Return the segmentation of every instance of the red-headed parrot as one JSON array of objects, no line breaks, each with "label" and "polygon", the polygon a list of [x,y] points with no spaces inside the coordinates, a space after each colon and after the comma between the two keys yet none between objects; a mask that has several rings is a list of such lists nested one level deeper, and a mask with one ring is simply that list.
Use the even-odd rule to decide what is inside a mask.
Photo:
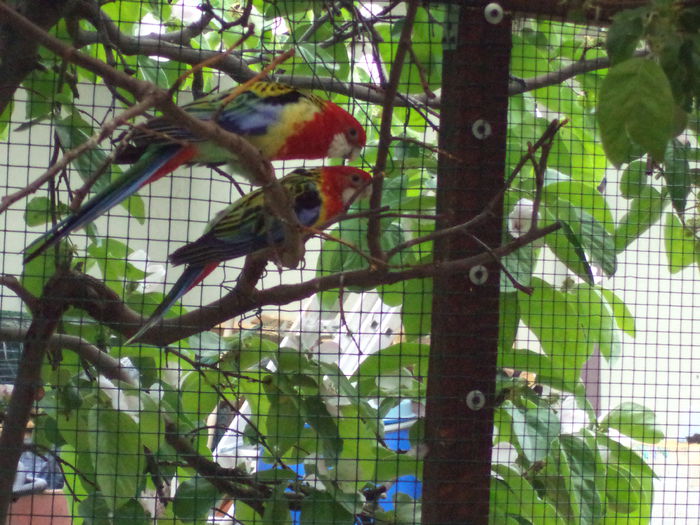
[{"label": "red-headed parrot", "polygon": [[[180,248],[168,257],[173,265],[187,265],[181,276],[149,319],[128,341],[135,340],[160,321],[171,306],[216,268],[221,262],[243,256],[280,243],[284,240],[284,228],[279,218],[272,215],[265,206],[263,190],[257,189],[233,203],[216,216],[199,239]],[[370,193],[371,175],[360,169],[347,166],[336,166],[308,169],[297,169],[280,180],[292,198],[294,211],[301,225],[315,228],[344,212],[355,196],[365,197]]]}]

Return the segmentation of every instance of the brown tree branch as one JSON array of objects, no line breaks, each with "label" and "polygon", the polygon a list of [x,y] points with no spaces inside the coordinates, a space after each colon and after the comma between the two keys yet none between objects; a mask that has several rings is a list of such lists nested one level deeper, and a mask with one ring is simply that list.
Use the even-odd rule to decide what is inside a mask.
[{"label": "brown tree branch", "polygon": [[[35,69],[38,49],[38,42],[32,35],[21,30],[8,21],[5,17],[1,17],[0,25],[0,116],[12,101],[15,92],[22,82]],[[22,13],[38,27],[47,30],[55,25],[64,14],[66,7],[72,3],[68,0],[7,0],[7,3],[13,6]]]},{"label": "brown tree branch", "polygon": [[[395,57],[391,68],[388,84],[385,88],[385,100],[383,105],[379,136],[379,141],[372,187],[372,195],[370,199],[370,209],[376,209],[381,206],[384,173],[392,138],[391,132],[394,102],[398,91],[398,86],[403,65],[411,44],[411,37],[418,6],[418,0],[409,0],[408,5]],[[385,255],[381,246],[381,225],[379,216],[369,216],[367,231],[368,248],[373,259],[384,261]]]},{"label": "brown tree branch", "polygon": [[62,316],[69,307],[65,299],[67,291],[71,286],[71,281],[65,273],[59,270],[47,283],[37,308],[37,313],[27,332],[15,382],[8,406],[0,441],[0,508],[0,524],[6,524],[12,496],[12,487],[23,446],[24,433],[34,404],[41,396],[42,386],[41,369],[48,346],[48,341],[52,336]]},{"label": "brown tree branch", "polygon": [[[99,373],[110,379],[124,382],[131,383],[131,378],[118,360],[109,355],[80,337],[64,334],[54,334],[46,340],[47,348],[52,351],[69,350],[74,352],[81,358],[93,365]],[[14,326],[0,325],[0,341],[24,341],[28,332],[19,326]]]},{"label": "brown tree branch", "polygon": [[[475,265],[489,263],[494,256],[502,257],[560,228],[558,222],[527,233],[498,248],[470,257],[447,262],[421,264],[397,271],[377,271],[371,268],[334,274],[291,285],[279,285],[260,291],[239,286],[221,299],[179,317],[165,320],[144,334],[141,341],[148,344],[163,346],[211,328],[223,322],[252,310],[271,305],[284,305],[293,301],[302,300],[322,291],[351,286],[370,288],[416,278],[432,277],[439,273],[466,272]],[[132,335],[145,319],[125,305],[116,293],[109,289],[100,280],[73,270],[70,275],[72,286],[67,292],[66,302],[85,311],[96,320],[125,335]],[[255,257],[249,256],[248,260],[254,261]]]}]

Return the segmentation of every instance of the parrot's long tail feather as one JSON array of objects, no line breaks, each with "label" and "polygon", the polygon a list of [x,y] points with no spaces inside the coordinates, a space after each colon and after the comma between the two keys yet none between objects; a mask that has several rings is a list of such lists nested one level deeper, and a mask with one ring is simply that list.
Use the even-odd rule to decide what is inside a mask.
[{"label": "parrot's long tail feather", "polygon": [[166,313],[179,299],[200,282],[218,266],[219,262],[215,262],[202,265],[193,265],[187,266],[185,270],[173,287],[143,326],[132,336],[124,344],[128,344],[140,338],[145,333],[154,326],[159,323]]},{"label": "parrot's long tail feather", "polygon": [[125,173],[84,204],[78,212],[67,217],[61,221],[36,241],[29,246],[25,252],[24,264],[26,264],[49,248],[55,245],[72,232],[90,223],[101,215],[133,194],[144,185],[159,179],[183,164],[189,162],[196,153],[196,148],[173,145],[166,147],[162,147],[144,156]]}]

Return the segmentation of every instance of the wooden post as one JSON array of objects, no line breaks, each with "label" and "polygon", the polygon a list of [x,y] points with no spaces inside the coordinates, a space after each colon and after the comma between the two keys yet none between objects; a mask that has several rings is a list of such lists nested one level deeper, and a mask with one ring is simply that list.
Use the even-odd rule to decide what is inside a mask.
[{"label": "wooden post", "polygon": [[[440,276],[434,279],[432,343],[427,391],[426,430],[427,455],[425,460],[422,517],[423,524],[487,525],[488,521],[490,473],[497,347],[499,331],[499,265],[492,263],[464,275]],[[440,141],[440,148],[458,157],[460,161],[441,155],[438,174],[437,210],[442,219],[440,228],[462,223],[478,214],[503,187],[505,165],[511,24],[510,17],[490,4],[488,9],[462,6],[451,6],[452,31],[448,28],[444,54]],[[502,210],[499,204],[492,219],[472,233],[479,241],[468,235],[455,236],[435,242],[435,260],[451,260],[484,251],[482,243],[493,248],[501,243]]]}]

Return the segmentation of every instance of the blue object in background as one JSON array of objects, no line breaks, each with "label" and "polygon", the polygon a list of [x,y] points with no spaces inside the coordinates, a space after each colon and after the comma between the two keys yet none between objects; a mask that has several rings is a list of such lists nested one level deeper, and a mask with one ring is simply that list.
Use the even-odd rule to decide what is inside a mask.
[{"label": "blue object in background", "polygon": [[[384,441],[391,450],[404,452],[410,449],[409,432],[410,427],[417,421],[417,415],[413,412],[411,400],[404,400],[389,412],[383,421],[385,426],[385,436]],[[397,493],[403,493],[414,499],[420,498],[422,491],[422,484],[415,475],[407,475],[398,478],[377,503],[385,511],[390,511],[394,509],[394,498]],[[305,473],[304,464],[293,464],[285,463],[287,467],[295,471],[299,477],[303,477]],[[273,465],[260,459],[256,462],[258,471],[265,471],[273,469]],[[293,525],[298,525],[300,521],[300,511],[291,511]]]}]

